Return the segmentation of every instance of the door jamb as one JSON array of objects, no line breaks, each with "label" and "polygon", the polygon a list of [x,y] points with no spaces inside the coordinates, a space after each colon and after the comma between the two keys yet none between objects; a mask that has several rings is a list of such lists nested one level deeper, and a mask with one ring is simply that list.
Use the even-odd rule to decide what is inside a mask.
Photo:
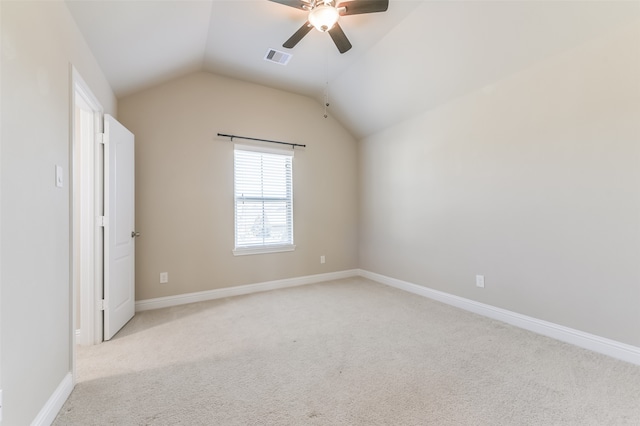
[{"label": "door jamb", "polygon": [[[70,172],[70,247],[70,264],[72,281],[71,292],[70,338],[72,358],[71,363],[74,385],[76,378],[76,312],[77,304],[81,303],[81,310],[87,314],[81,314],[83,322],[82,326],[87,328],[86,339],[82,344],[96,344],[102,342],[103,334],[102,311],[97,308],[97,301],[102,299],[103,283],[103,228],[95,226],[95,217],[103,215],[103,151],[96,142],[95,133],[103,133],[103,119],[104,111],[102,106],[75,67],[71,66],[71,92],[70,131],[71,135]],[[78,236],[76,230],[76,222],[82,219],[75,213],[75,205],[79,202],[76,171],[78,165],[77,152],[81,140],[76,136],[76,95],[81,97],[94,112],[94,134],[90,141],[89,153],[86,158],[93,158],[93,162],[87,165],[90,169],[89,173],[93,175],[92,196],[87,205],[90,217],[88,221],[89,226],[85,226]],[[89,252],[89,265],[79,265],[75,254],[78,237],[83,238],[88,242]],[[85,283],[81,291],[81,301],[76,298],[78,287],[82,285],[76,272],[76,267],[85,268],[87,272],[93,276],[93,282]]]}]

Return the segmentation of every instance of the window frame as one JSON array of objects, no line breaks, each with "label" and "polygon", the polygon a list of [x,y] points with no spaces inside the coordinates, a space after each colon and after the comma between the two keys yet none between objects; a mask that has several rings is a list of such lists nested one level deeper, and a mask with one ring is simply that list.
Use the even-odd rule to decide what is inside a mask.
[{"label": "window frame", "polygon": [[[293,162],[294,154],[293,150],[287,150],[268,147],[235,144],[233,155],[233,178],[234,218],[234,247],[233,252],[234,256],[262,254],[294,251],[296,247],[294,237],[294,219],[293,196]],[[238,204],[241,199],[236,192],[238,183],[236,156],[236,151],[254,152],[261,154],[278,155],[290,157],[290,172],[289,183],[287,184],[289,196],[282,199],[290,206],[290,211],[285,214],[288,223],[287,226],[290,237],[288,243],[282,244],[275,243],[258,245],[238,245]],[[273,199],[268,197],[247,197],[254,201],[273,201]],[[264,181],[261,186],[264,187]]]}]

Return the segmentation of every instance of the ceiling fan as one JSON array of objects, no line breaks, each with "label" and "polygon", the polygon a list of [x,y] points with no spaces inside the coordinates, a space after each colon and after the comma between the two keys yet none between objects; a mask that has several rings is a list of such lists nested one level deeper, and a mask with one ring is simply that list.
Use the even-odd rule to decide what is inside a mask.
[{"label": "ceiling fan", "polygon": [[334,42],[340,53],[344,53],[353,47],[337,21],[343,16],[379,12],[385,12],[388,8],[388,0],[359,0],[347,1],[336,4],[336,0],[270,0],[270,1],[303,10],[308,12],[308,21],[290,37],[282,46],[286,48],[292,48],[307,34],[315,27],[319,31],[324,32],[328,32]]}]

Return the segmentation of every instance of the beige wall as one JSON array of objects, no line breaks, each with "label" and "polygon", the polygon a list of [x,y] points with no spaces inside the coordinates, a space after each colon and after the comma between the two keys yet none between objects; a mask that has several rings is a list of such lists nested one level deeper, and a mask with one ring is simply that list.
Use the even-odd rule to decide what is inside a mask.
[{"label": "beige wall", "polygon": [[[136,135],[136,227],[142,236],[136,240],[136,299],[139,300],[357,268],[357,143],[333,118],[325,119],[320,105],[309,98],[207,73],[197,73],[119,100],[119,120]],[[294,252],[234,257],[233,143],[216,136],[218,132],[305,144],[306,148],[294,150],[294,236],[297,247]],[[169,284],[159,284],[159,272],[169,272]],[[320,265],[320,255],[326,255],[326,264]]]},{"label": "beige wall", "polygon": [[[71,368],[71,292],[69,244],[70,206],[70,63],[75,66],[101,102],[106,112],[115,113],[116,99],[62,1],[0,1],[2,41],[1,74],[1,247],[1,329],[2,349],[0,366],[3,394],[3,425],[26,425],[32,422]],[[54,181],[54,165],[63,166],[65,186],[61,189],[56,187]]]},{"label": "beige wall", "polygon": [[[640,63],[640,22],[634,26],[547,60],[523,72],[367,138],[360,143],[361,219],[359,252],[361,268],[640,347]],[[485,274],[486,289],[475,287],[475,274]]]}]

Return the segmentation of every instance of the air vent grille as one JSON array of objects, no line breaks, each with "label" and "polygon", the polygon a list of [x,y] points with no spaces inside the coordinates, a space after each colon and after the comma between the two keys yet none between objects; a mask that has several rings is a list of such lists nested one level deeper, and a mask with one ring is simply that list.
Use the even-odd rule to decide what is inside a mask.
[{"label": "air vent grille", "polygon": [[268,49],[268,50],[264,58],[267,61],[275,63],[282,65],[286,65],[293,55],[272,49]]}]

